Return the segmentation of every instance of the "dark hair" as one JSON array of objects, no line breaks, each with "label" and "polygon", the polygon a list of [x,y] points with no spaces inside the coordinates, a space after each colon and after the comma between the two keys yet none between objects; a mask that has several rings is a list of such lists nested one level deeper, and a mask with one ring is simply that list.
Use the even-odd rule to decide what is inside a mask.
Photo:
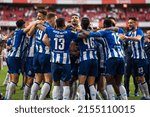
[{"label": "dark hair", "polygon": [[113,26],[112,21],[111,20],[107,18],[108,19],[105,19],[103,23],[104,27],[105,28]]},{"label": "dark hair", "polygon": [[129,17],[129,19],[127,20],[132,20],[137,21],[136,17]]},{"label": "dark hair", "polygon": [[47,14],[47,19],[50,19],[56,16],[56,14],[51,12]]},{"label": "dark hair", "polygon": [[55,20],[57,21],[56,22],[57,28],[61,28],[65,26],[65,19],[63,18],[59,18]]},{"label": "dark hair", "polygon": [[19,20],[17,20],[16,24],[17,28],[22,28],[25,23],[25,21],[21,19]]},{"label": "dark hair", "polygon": [[[108,17],[108,19],[112,20],[116,21],[117,20],[113,17]],[[112,21],[112,26],[113,26],[117,25]]]},{"label": "dark hair", "polygon": [[47,11],[45,10],[39,10],[38,13],[40,13],[44,15],[45,17],[47,15]]},{"label": "dark hair", "polygon": [[81,20],[81,27],[84,29],[88,29],[89,25],[90,25],[90,21],[89,18],[85,17],[84,16]]}]

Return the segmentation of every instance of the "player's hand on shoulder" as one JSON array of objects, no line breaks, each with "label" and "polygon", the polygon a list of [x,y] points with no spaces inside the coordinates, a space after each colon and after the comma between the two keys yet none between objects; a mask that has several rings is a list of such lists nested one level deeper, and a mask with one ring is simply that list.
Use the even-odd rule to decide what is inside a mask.
[{"label": "player's hand on shoulder", "polygon": [[125,35],[121,34],[119,34],[119,39],[122,40],[126,39],[127,37]]}]

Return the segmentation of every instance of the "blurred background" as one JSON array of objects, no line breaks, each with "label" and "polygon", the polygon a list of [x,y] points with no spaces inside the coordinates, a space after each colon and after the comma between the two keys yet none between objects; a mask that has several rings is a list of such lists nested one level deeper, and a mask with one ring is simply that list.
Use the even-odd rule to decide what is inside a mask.
[{"label": "blurred background", "polygon": [[150,18],[150,0],[0,0],[0,21],[1,33],[5,35],[7,33],[14,29],[16,20],[19,19],[24,19],[27,23],[35,19],[36,17],[36,13],[38,9],[46,9],[49,11],[55,12],[60,18],[62,16],[66,18],[66,21],[69,21],[71,14],[76,13],[80,15],[80,17],[86,16],[90,18],[91,21],[93,26],[98,27],[102,27],[103,18],[111,16],[116,18],[117,22],[117,26],[122,27],[127,27],[127,22],[128,17],[132,16],[136,17],[139,21],[139,27],[142,27],[143,30],[150,28],[150,22],[149,24]]}]

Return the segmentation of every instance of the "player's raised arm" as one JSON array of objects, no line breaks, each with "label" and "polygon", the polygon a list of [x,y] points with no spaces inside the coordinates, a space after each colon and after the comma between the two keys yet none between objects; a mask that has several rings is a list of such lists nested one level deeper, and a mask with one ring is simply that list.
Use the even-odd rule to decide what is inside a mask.
[{"label": "player's raised arm", "polygon": [[41,24],[37,24],[36,27],[37,28],[43,31],[47,30],[46,29],[46,27]]},{"label": "player's raised arm", "polygon": [[23,31],[26,33],[29,32],[29,31],[31,28],[33,24],[28,25],[25,29],[24,27]]},{"label": "player's raised arm", "polygon": [[35,31],[36,23],[33,23],[31,27],[30,28],[29,32],[28,33],[29,36],[32,36],[33,35]]},{"label": "player's raised arm", "polygon": [[32,23],[25,29],[24,28],[24,33],[25,31],[28,32],[28,35],[31,36],[34,34],[37,24],[38,25],[43,23],[43,21],[40,21],[38,20]]},{"label": "player's raised arm", "polygon": [[14,31],[13,31],[7,35],[3,37],[3,40],[7,40],[14,35]]},{"label": "player's raised arm", "polygon": [[140,41],[142,37],[141,35],[138,35],[134,37],[126,36],[122,34],[119,35],[119,36],[121,40],[127,40]]}]

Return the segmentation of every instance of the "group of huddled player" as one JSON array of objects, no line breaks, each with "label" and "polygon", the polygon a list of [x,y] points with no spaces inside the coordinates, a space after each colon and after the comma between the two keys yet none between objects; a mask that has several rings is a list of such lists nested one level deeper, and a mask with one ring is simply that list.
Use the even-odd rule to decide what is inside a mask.
[{"label": "group of huddled player", "polygon": [[[16,23],[16,28],[14,32],[7,41],[7,46],[8,54],[7,61],[9,77],[9,82],[7,83],[6,90],[5,98],[8,100],[13,99],[12,97],[15,91],[18,81],[20,72],[23,71],[23,75],[26,77],[24,81],[25,84],[24,89],[23,99],[26,100],[28,99],[33,100],[39,99],[40,100],[44,100],[52,89],[52,100],[70,100],[76,99],[83,100],[88,99],[97,100],[95,99],[114,100],[116,99],[121,100],[128,100],[128,93],[125,88],[122,84],[122,80],[125,70],[125,60],[124,48],[125,42],[131,46],[132,55],[131,55],[133,67],[133,74],[135,78],[137,84],[142,94],[142,99],[149,99],[149,92],[148,85],[144,77],[145,74],[148,67],[146,67],[148,59],[144,50],[144,34],[142,30],[137,27],[137,20],[133,17],[129,18],[128,23],[129,29],[125,36],[123,29],[116,27],[115,19],[111,17],[104,20],[102,29],[98,29],[89,25],[91,24],[89,18],[85,17],[81,18],[81,24],[80,19],[77,14],[73,14],[71,18],[71,22],[66,23],[64,18],[59,18],[53,13],[48,13],[44,10],[39,10],[37,14],[37,20],[32,22],[25,28],[25,22],[22,20],[18,20]],[[38,91],[41,90],[39,97],[38,95]],[[52,88],[52,82],[55,86]],[[42,87],[39,86],[42,82]]]}]

